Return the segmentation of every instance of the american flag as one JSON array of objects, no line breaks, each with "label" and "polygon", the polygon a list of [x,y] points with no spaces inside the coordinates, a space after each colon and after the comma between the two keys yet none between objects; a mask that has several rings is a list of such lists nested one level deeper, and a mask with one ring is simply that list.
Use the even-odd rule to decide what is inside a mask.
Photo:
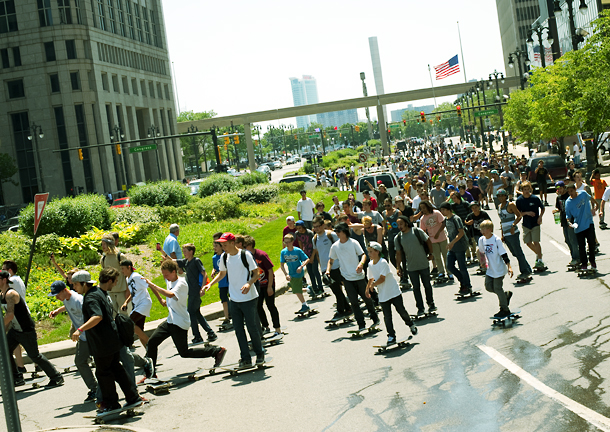
[{"label": "american flag", "polygon": [[[545,61],[547,65],[551,64],[553,63],[552,48],[553,47],[544,47],[545,57]],[[540,47],[541,46],[537,45],[533,47],[534,56],[534,61],[542,63],[541,62],[540,49]]]},{"label": "american flag", "polygon": [[446,62],[434,67],[436,75],[436,80],[439,80],[460,72],[458,57],[458,55],[456,55],[450,59]]}]

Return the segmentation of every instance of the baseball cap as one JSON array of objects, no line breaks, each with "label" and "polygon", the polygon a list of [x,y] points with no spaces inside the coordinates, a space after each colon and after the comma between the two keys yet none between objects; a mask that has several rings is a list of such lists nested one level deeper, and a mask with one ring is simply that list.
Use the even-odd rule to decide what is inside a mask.
[{"label": "baseball cap", "polygon": [[298,226],[306,227],[305,226],[305,222],[302,220],[298,220],[300,221],[297,221],[295,225]]},{"label": "baseball cap", "polygon": [[503,189],[499,189],[496,193],[496,196],[502,195],[507,196],[508,196],[508,195],[507,191]]},{"label": "baseball cap", "polygon": [[9,284],[10,284],[14,283],[10,280],[10,275],[8,271],[3,270],[1,271],[0,272],[0,278],[8,279],[7,280]]},{"label": "baseball cap", "polygon": [[490,173],[493,174],[498,174],[498,171],[494,169],[493,171],[492,169]]},{"label": "baseball cap", "polygon": [[469,206],[469,207],[478,206],[480,207],[480,203],[478,201],[474,201],[470,203]]},{"label": "baseball cap", "polygon": [[371,241],[373,242],[369,242],[369,247],[379,252],[383,251],[382,250],[382,245],[377,242]]},{"label": "baseball cap", "polygon": [[65,290],[66,286],[64,282],[60,280],[59,280],[52,283],[50,292],[48,295],[49,297],[53,297],[55,296],[64,290]]},{"label": "baseball cap", "polygon": [[555,184],[556,187],[565,187],[565,182],[561,180],[559,182],[558,180]]},{"label": "baseball cap", "polygon": [[366,190],[362,192],[364,196],[365,195],[370,195],[370,192],[367,190]]},{"label": "baseball cap", "polygon": [[232,233],[228,232],[224,233],[223,233],[221,237],[216,241],[219,242],[235,241],[236,238],[235,237]]},{"label": "baseball cap", "polygon": [[72,281],[74,282],[95,284],[96,282],[97,281],[91,279],[91,277],[90,273],[84,270],[78,270],[72,277]]},{"label": "baseball cap", "polygon": [[382,180],[378,180],[377,183],[379,185],[383,184],[383,181]]}]

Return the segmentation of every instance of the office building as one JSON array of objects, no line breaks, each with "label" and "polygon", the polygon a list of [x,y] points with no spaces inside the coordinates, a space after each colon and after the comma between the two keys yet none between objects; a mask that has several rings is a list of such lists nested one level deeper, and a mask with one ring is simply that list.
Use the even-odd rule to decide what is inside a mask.
[{"label": "office building", "polygon": [[[377,37],[369,37],[369,45],[374,77],[376,92],[377,95],[381,95],[385,94],[383,80],[380,57],[378,44]],[[384,117],[385,117],[387,121],[387,107],[383,106]]]},{"label": "office building", "polygon": [[415,107],[410,103],[407,108],[395,110],[391,110],[391,122],[398,122],[402,121],[402,116],[405,111],[414,111],[418,112],[418,113],[422,111],[426,114],[432,113],[435,108],[435,105],[428,105]]},{"label": "office building", "polygon": [[325,128],[328,127],[332,127],[336,126],[339,127],[347,123],[350,124],[354,124],[358,123],[358,118],[357,109],[351,109],[342,111],[330,112],[317,114],[317,122],[322,124]]},{"label": "office building", "polygon": [[[79,193],[117,192],[136,182],[161,179],[183,179],[184,171],[179,140],[157,138],[176,134],[176,115],[161,0],[57,0],[20,1],[4,0],[0,2],[0,54],[3,70],[3,85],[0,94],[0,128],[1,152],[10,154],[19,170],[13,178],[17,186],[3,181],[0,196],[1,204],[8,205],[32,202],[36,193],[49,192],[51,198]],[[145,140],[149,135],[155,139],[115,145],[119,141]],[[136,147],[156,145],[156,150],[141,151]]]},{"label": "office building", "polygon": [[[318,103],[317,83],[315,77],[308,75],[303,75],[301,79],[293,77],[289,78],[291,85],[294,107],[299,106]],[[297,128],[302,128],[306,129],[312,123],[318,121],[316,115],[309,115],[307,116],[300,116],[296,118]]]}]

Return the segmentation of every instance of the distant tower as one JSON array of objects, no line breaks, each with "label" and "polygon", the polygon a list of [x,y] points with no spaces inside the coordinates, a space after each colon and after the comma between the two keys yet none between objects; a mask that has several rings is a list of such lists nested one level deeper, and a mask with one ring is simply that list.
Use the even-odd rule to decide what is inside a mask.
[{"label": "distant tower", "polygon": [[[377,37],[369,37],[369,43],[372,63],[375,83],[376,91],[376,95],[381,95],[385,94],[384,90],[382,72],[379,51]],[[383,107],[385,119],[388,120],[386,105]]]},{"label": "distant tower", "polygon": [[[291,84],[293,99],[294,107],[305,105],[318,103],[317,83],[314,76],[304,75],[301,80],[293,77],[289,78]],[[318,121],[316,115],[311,115],[307,116],[300,116],[296,118],[297,122],[297,128],[302,128],[307,129],[310,123]]]}]

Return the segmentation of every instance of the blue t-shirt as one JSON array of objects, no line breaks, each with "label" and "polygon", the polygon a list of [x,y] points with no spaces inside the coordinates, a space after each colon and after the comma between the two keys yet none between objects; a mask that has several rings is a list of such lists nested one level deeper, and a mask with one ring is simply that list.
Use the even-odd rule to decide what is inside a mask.
[{"label": "blue t-shirt", "polygon": [[[214,270],[219,271],[219,266],[218,264],[220,260],[221,255],[214,254],[212,260],[213,258],[213,266]],[[220,288],[225,288],[229,286],[228,283],[227,276],[226,276],[218,282],[219,289]]]},{"label": "blue t-shirt", "polygon": [[281,251],[280,260],[281,263],[285,263],[287,264],[289,276],[292,278],[304,278],[304,270],[302,269],[300,273],[297,273],[297,269],[302,263],[308,259],[307,255],[299,248],[295,247],[290,252],[286,247]]},{"label": "blue t-shirt", "polygon": [[166,238],[163,245],[163,250],[166,254],[171,256],[171,253],[174,252],[177,259],[183,259],[182,251],[178,242],[176,234],[170,233]]},{"label": "blue t-shirt", "polygon": [[590,195],[584,191],[578,191],[578,195],[574,198],[569,198],[566,202],[565,207],[566,217],[569,219],[573,218],[575,223],[578,225],[574,230],[575,234],[588,229],[593,222],[591,211]]},{"label": "blue t-shirt", "polygon": [[537,221],[539,216],[539,209],[543,209],[544,207],[540,199],[536,196],[532,194],[529,198],[525,198],[521,194],[516,201],[516,206],[520,212],[527,212],[532,211],[535,213],[535,217],[523,215],[523,226],[529,229],[532,229],[539,225]]}]

